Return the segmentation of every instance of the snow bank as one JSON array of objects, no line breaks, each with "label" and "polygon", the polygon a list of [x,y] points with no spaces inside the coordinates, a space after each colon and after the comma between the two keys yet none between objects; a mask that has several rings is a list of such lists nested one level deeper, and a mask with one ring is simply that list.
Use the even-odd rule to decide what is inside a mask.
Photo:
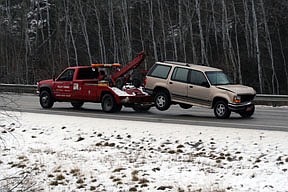
[{"label": "snow bank", "polygon": [[61,116],[42,114],[23,113],[19,115],[17,121],[0,121],[1,127],[1,137],[3,141],[0,149],[1,153],[0,160],[0,192],[6,189],[2,186],[7,185],[7,180],[1,180],[14,175],[27,176],[27,184],[37,191],[172,191],[235,191],[288,191],[288,178],[287,174],[288,162],[287,132],[279,132],[230,128],[208,127],[185,125],[139,122],[81,117]]}]

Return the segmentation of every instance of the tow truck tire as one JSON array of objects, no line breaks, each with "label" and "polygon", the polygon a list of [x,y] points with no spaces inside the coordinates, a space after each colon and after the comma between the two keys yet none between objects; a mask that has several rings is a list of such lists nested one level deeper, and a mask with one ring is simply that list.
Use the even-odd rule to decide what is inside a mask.
[{"label": "tow truck tire", "polygon": [[122,89],[125,83],[125,81],[123,77],[121,77],[117,79],[115,83],[116,87],[120,89]]},{"label": "tow truck tire", "polygon": [[75,109],[79,109],[83,106],[84,102],[82,101],[72,101],[71,104]]},{"label": "tow truck tire", "polygon": [[229,118],[231,114],[231,110],[228,107],[227,102],[223,101],[217,101],[214,107],[214,113],[216,117],[216,118],[220,119],[224,119]]},{"label": "tow truck tire", "polygon": [[139,88],[141,85],[141,80],[137,78],[133,78],[132,81],[133,86],[137,88]]},{"label": "tow truck tire", "polygon": [[53,97],[52,97],[51,93],[45,90],[43,91],[41,91],[40,96],[40,104],[42,107],[43,108],[47,109],[52,107],[54,103]]},{"label": "tow truck tire", "polygon": [[252,107],[250,111],[243,111],[238,113],[240,114],[242,118],[249,118],[253,115],[255,110],[255,106],[254,105],[250,106]]},{"label": "tow truck tire", "polygon": [[113,96],[114,95],[109,94],[105,94],[102,98],[101,103],[102,109],[104,112],[111,113],[116,112],[121,110],[121,107],[117,105],[117,104]]},{"label": "tow truck tire", "polygon": [[170,97],[168,92],[163,90],[159,90],[161,91],[156,92],[154,99],[156,108],[161,111],[165,111],[165,110],[169,109],[169,108],[171,104]]}]

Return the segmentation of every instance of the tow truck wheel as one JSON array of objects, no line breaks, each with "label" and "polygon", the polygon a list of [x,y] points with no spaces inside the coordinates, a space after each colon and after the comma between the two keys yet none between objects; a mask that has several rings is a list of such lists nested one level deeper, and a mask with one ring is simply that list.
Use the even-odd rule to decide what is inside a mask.
[{"label": "tow truck wheel", "polygon": [[249,111],[243,111],[238,113],[244,118],[249,118],[253,115],[255,110],[255,106],[253,105],[252,105]]},{"label": "tow truck wheel", "polygon": [[75,109],[78,109],[82,107],[84,103],[83,101],[72,101],[71,104]]},{"label": "tow truck wheel", "polygon": [[122,89],[125,83],[125,81],[123,77],[121,77],[117,79],[115,83],[117,88]]},{"label": "tow truck wheel", "polygon": [[41,91],[40,96],[40,104],[42,107],[43,108],[50,108],[52,107],[54,103],[51,93],[47,92],[49,91],[43,90],[45,91]]},{"label": "tow truck wheel", "polygon": [[228,107],[227,103],[224,101],[217,101],[214,107],[214,113],[217,118],[221,119],[225,119],[230,117],[231,111]]},{"label": "tow truck wheel", "polygon": [[120,108],[115,101],[114,97],[112,96],[114,95],[109,94],[105,94],[102,99],[101,103],[102,109],[105,112],[110,113],[114,112],[119,111],[121,110],[121,106]]}]

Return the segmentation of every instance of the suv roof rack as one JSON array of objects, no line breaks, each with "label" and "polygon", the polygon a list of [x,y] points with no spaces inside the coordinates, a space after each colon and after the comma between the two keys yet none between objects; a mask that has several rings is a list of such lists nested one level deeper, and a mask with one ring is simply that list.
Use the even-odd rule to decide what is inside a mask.
[{"label": "suv roof rack", "polygon": [[188,66],[189,68],[190,64],[182,62],[168,61],[163,61],[166,63],[179,65]]}]

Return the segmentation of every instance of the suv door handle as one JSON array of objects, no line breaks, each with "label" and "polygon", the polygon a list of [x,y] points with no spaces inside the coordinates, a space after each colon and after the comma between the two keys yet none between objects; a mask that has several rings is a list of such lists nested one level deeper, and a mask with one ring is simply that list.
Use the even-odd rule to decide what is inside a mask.
[{"label": "suv door handle", "polygon": [[173,82],[169,82],[169,84],[173,84]]},{"label": "suv door handle", "polygon": [[193,88],[192,84],[191,86],[190,84],[189,88]]}]

